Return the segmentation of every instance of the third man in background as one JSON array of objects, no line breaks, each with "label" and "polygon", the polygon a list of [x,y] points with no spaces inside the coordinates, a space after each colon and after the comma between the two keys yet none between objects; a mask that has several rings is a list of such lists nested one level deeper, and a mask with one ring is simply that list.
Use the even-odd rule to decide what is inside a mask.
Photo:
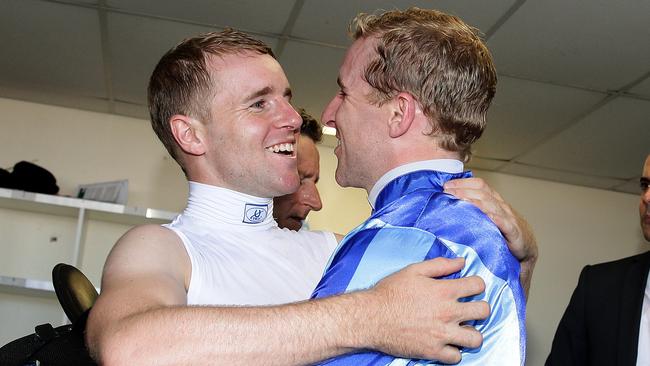
[{"label": "third man in background", "polygon": [[274,198],[273,203],[273,216],[281,228],[286,228],[296,231],[304,227],[305,220],[310,211],[320,211],[322,204],[319,192],[316,186],[319,180],[320,169],[319,154],[316,144],[321,141],[323,135],[321,125],[310,115],[303,109],[298,109],[302,120],[300,131],[300,137],[297,143],[297,165],[300,184],[296,192]]},{"label": "third man in background", "polygon": [[[650,251],[611,262],[585,266],[580,275],[577,286],[558,326],[546,364],[548,366],[616,365],[623,366],[650,366],[650,282],[648,282],[650,267]],[[641,230],[645,240],[650,241],[650,155],[647,155],[640,180],[640,195],[639,210]]]}]

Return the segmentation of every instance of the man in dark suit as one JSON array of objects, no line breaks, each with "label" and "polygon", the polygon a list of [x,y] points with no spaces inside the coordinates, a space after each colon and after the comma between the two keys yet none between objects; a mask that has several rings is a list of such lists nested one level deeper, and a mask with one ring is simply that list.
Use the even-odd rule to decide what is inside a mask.
[{"label": "man in dark suit", "polygon": [[[650,251],[615,261],[586,267],[582,270],[578,284],[557,329],[546,365],[650,365],[650,285],[647,280],[650,269]],[[639,209],[642,232],[646,240],[650,241],[650,154],[645,161],[642,177],[640,180],[641,194]]]}]

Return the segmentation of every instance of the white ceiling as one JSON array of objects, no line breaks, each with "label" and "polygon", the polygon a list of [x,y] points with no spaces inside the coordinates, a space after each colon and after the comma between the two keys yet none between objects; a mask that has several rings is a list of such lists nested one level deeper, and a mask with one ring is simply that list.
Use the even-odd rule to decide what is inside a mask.
[{"label": "white ceiling", "polygon": [[335,92],[337,70],[347,45],[346,24],[357,12],[413,6],[431,7],[455,14],[482,30],[495,57],[500,79],[487,130],[477,145],[471,167],[637,194],[641,166],[650,148],[650,0],[493,0],[489,1],[455,0],[420,1],[360,0],[186,0],[0,0],[0,32],[3,50],[0,60],[0,96],[148,119],[145,105],[147,79],[160,56],[181,39],[202,32],[231,26],[255,34],[273,47],[292,84],[295,104],[318,116],[325,104]]}]

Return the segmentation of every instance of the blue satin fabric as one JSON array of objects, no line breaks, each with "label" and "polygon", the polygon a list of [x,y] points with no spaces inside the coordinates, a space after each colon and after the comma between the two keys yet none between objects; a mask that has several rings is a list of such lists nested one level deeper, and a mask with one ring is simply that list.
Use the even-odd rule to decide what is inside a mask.
[{"label": "blue satin fabric", "polygon": [[[467,264],[460,272],[446,277],[455,278],[475,275],[482,276],[487,286],[483,294],[464,299],[463,301],[485,300],[490,304],[491,314],[486,320],[471,322],[484,336],[483,345],[478,349],[462,349],[462,365],[523,365],[525,358],[525,297],[519,281],[519,264],[509,251],[505,240],[498,229],[486,215],[473,205],[442,192],[444,183],[452,179],[472,177],[470,172],[454,174],[425,170],[404,174],[391,182],[380,192],[372,216],[346,236],[331,259],[320,282],[311,298],[319,298],[371,287],[384,277],[410,264],[441,256],[449,258],[464,257]],[[406,365],[439,364],[434,361],[400,359],[377,352],[364,352],[340,356],[324,361],[323,365]]]}]

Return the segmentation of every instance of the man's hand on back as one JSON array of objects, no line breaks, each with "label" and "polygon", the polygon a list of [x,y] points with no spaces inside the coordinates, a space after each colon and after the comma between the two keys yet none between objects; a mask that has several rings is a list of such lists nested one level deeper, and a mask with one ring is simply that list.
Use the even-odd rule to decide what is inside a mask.
[{"label": "man's hand on back", "polygon": [[363,346],[394,355],[437,360],[447,363],[458,363],[461,358],[458,347],[476,348],[482,344],[482,336],[476,329],[461,325],[466,321],[484,319],[489,315],[490,310],[487,302],[459,302],[458,299],[478,294],[484,291],[485,285],[482,279],[476,276],[451,280],[437,280],[432,278],[444,276],[457,272],[464,266],[464,259],[438,258],[411,265],[379,282],[374,288],[362,293],[367,296],[368,307],[357,307],[355,311],[374,311],[373,316],[363,316],[376,322],[365,329],[371,333],[361,335],[364,340],[371,342]]}]

